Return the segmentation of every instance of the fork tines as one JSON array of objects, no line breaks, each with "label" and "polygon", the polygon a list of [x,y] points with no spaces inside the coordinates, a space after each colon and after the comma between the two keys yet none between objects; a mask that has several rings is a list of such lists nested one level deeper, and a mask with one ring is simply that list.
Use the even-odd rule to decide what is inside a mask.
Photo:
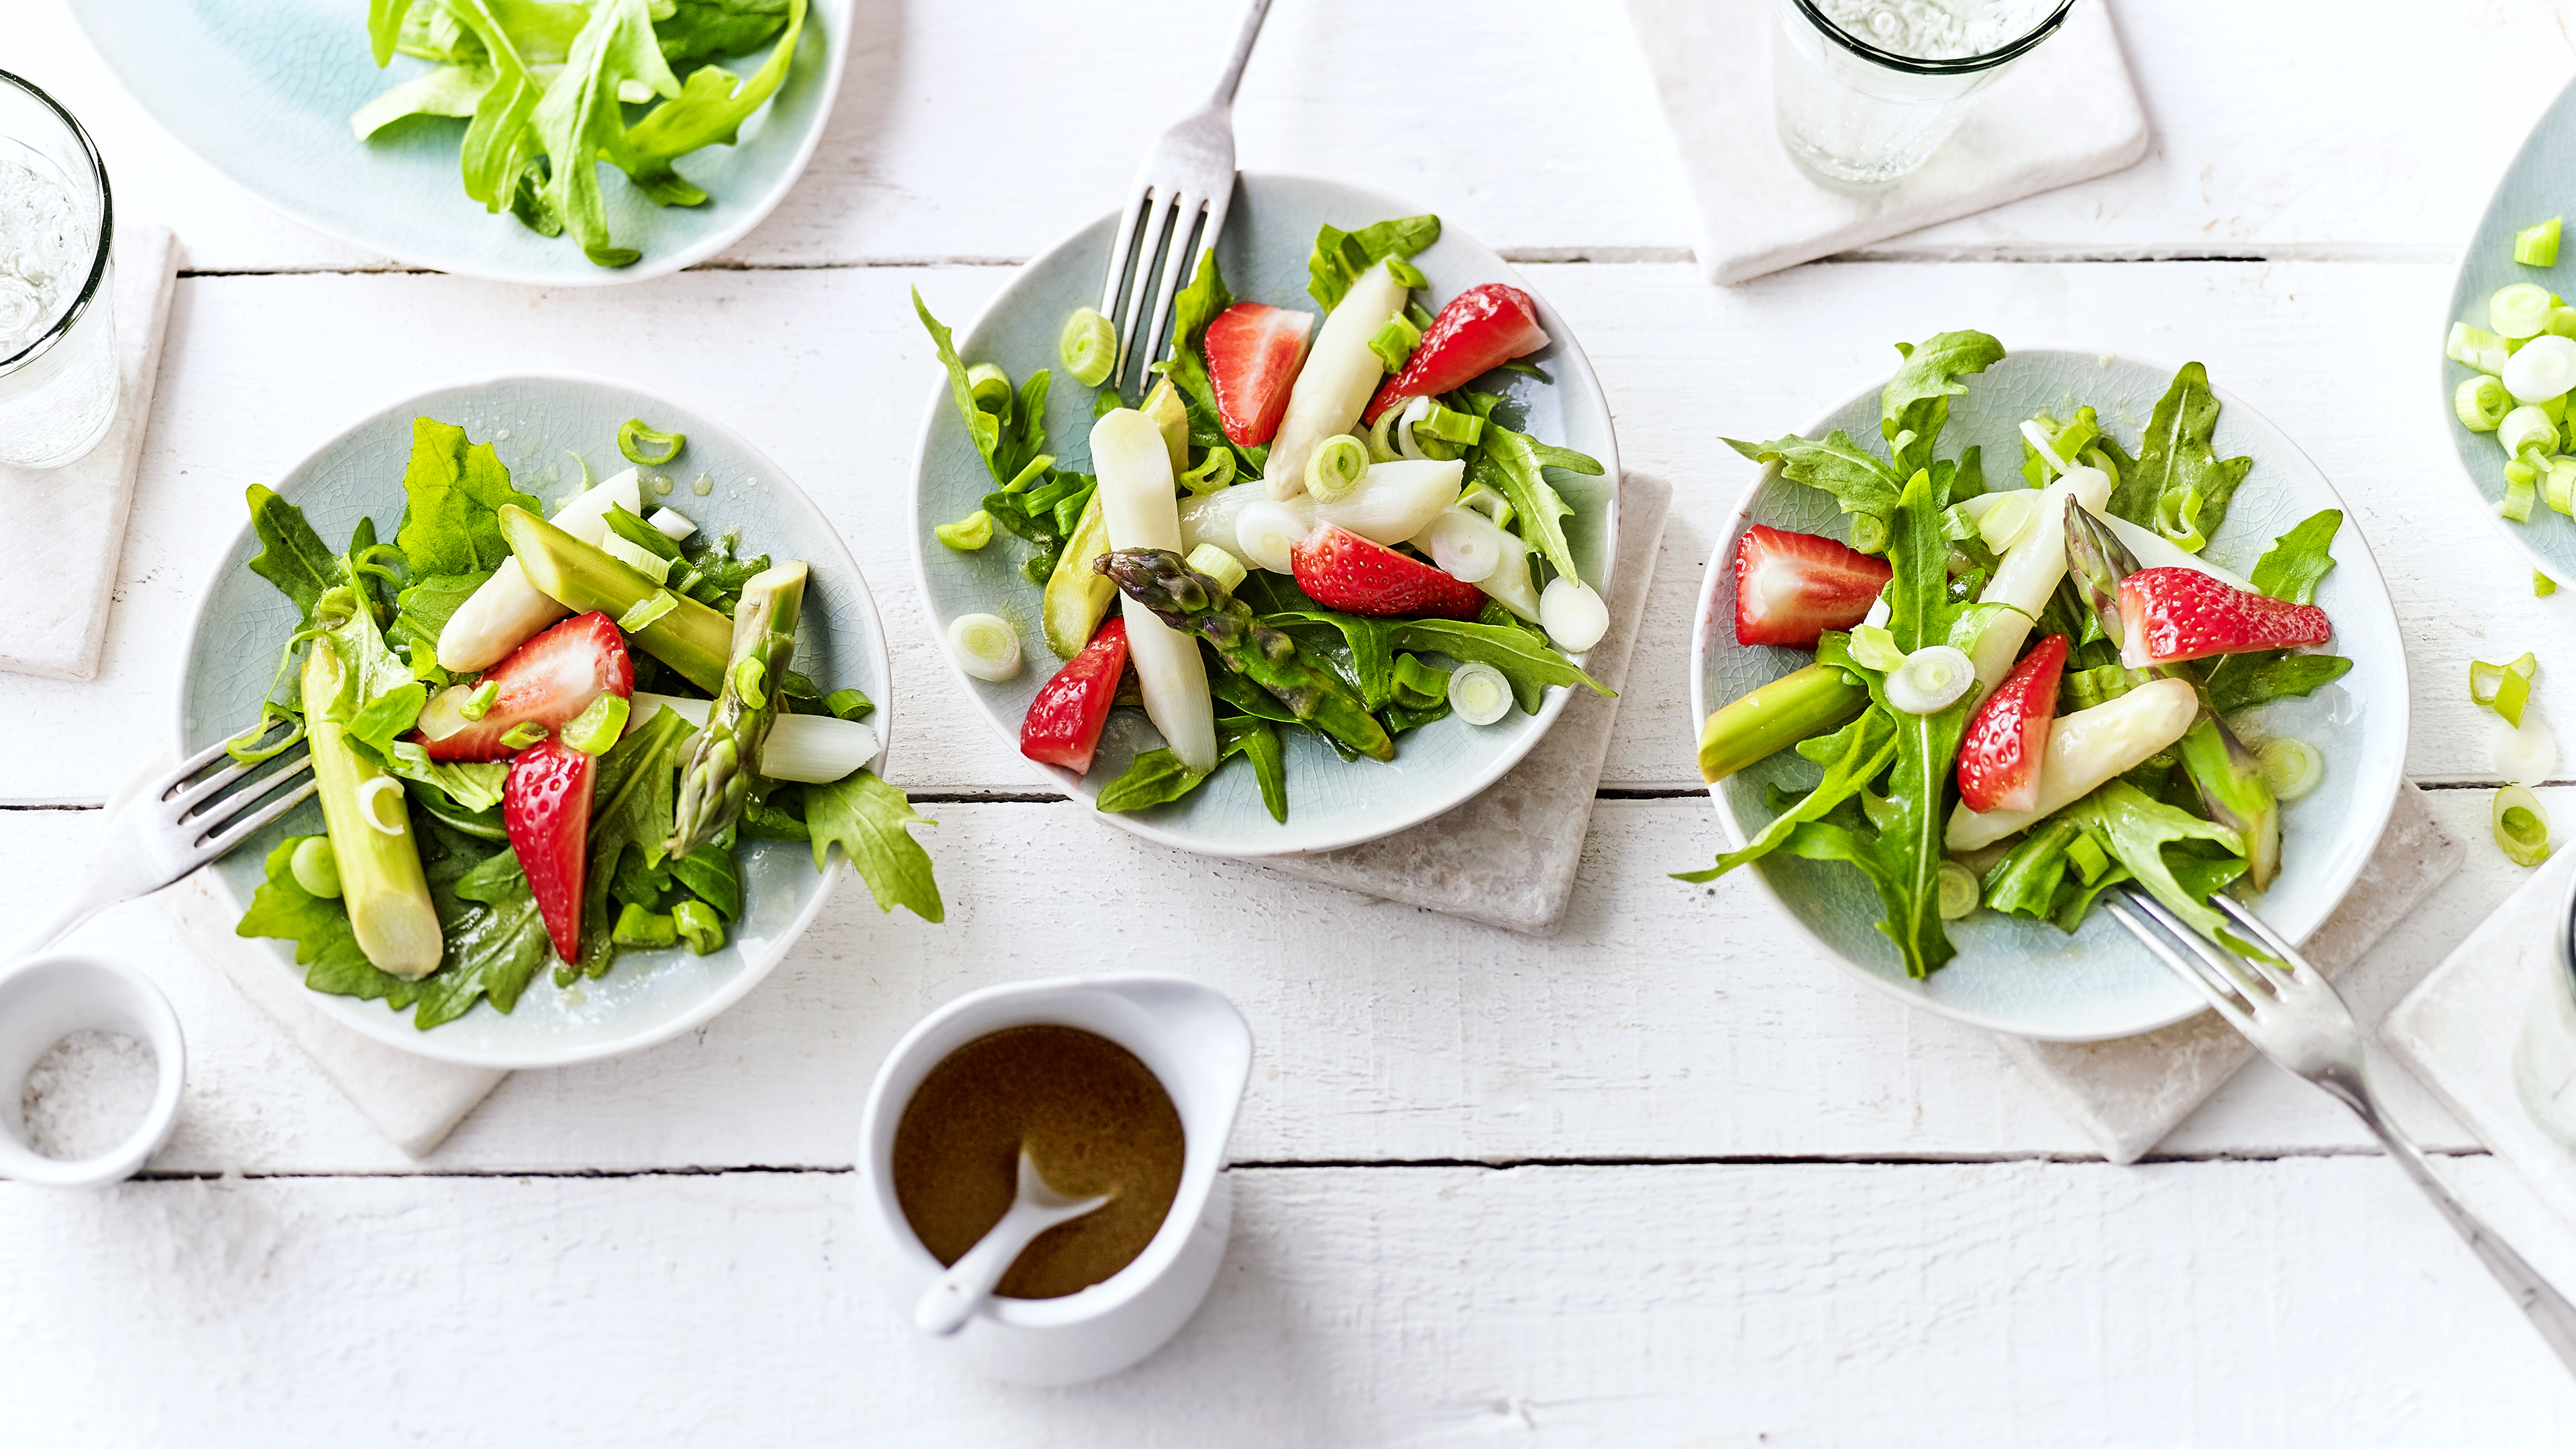
[{"label": "fork tines", "polygon": [[[1131,369],[1142,392],[1147,367],[1157,357],[1172,317],[1176,297],[1193,258],[1214,245],[1222,226],[1228,196],[1211,197],[1143,180],[1125,211],[1111,254],[1100,312],[1117,323],[1118,351],[1109,384],[1125,392]],[[1158,256],[1162,265],[1150,312],[1144,309],[1148,281],[1154,277]]]},{"label": "fork tines", "polygon": [[2296,986],[2303,971],[2316,980],[2315,970],[2288,942],[2240,902],[2222,894],[2211,897],[2211,904],[2229,917],[2255,943],[2272,953],[2272,959],[2222,948],[2191,927],[2150,894],[2132,885],[2104,897],[2103,907],[2151,952],[2208,1000],[2211,1006],[2240,1028]]},{"label": "fork tines", "polygon": [[301,777],[309,777],[313,765],[309,748],[281,761],[264,773],[253,775],[270,760],[231,764],[197,780],[190,777],[225,755],[233,743],[255,744],[270,739],[274,729],[264,728],[246,742],[239,735],[218,742],[177,767],[153,801],[167,825],[187,831],[186,849],[221,853],[314,794],[319,786],[310,778],[283,797],[273,798],[276,791]]}]

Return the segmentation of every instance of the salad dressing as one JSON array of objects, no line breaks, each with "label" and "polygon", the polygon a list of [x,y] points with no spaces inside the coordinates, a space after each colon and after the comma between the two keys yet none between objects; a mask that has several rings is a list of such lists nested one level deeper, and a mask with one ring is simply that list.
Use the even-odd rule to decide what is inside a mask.
[{"label": "salad dressing", "polygon": [[1037,1237],[999,1280],[999,1296],[1036,1299],[1065,1296],[1109,1278],[1141,1254],[1159,1230],[1178,1191],[1187,1149],[1179,1115],[1163,1085],[1138,1057],[1105,1037],[1062,1025],[1012,1027],[968,1042],[933,1066],[902,1112],[892,1148],[892,1180],[898,1202],[915,1235],[942,1265],[952,1264],[997,1224],[1015,1197],[1018,1154],[1025,1148],[1050,1187],[1069,1196],[1109,1195],[1106,1206]]}]

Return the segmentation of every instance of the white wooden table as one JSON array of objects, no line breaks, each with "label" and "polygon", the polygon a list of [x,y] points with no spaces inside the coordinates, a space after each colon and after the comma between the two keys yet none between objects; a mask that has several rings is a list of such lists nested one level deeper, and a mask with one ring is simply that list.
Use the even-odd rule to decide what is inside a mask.
[{"label": "white wooden table", "polygon": [[[1158,850],[1030,795],[1021,763],[958,700],[912,590],[902,526],[910,444],[933,371],[905,289],[962,323],[1036,250],[1112,203],[1149,136],[1197,100],[1235,19],[1219,4],[869,3],[830,134],[796,194],[723,262],[643,286],[552,293],[410,272],[280,219],[201,166],[119,91],[54,0],[11,0],[0,62],[55,92],[97,135],[128,213],[170,221],[188,248],[102,677],[83,686],[0,679],[0,912],[25,913],[65,888],[112,785],[165,736],[180,628],[242,497],[355,416],[432,384],[509,368],[604,372],[683,397],[756,438],[830,510],[877,586],[899,677],[890,775],[929,805],[950,920],[934,929],[846,891],[769,983],[695,1037],[610,1064],[512,1078],[425,1164],[402,1158],[148,906],[112,912],[78,939],[152,968],[185,1019],[195,1064],[178,1132],[143,1180],[96,1195],[0,1187],[0,1440],[133,1443],[1427,1444],[1514,1435],[1567,1444],[2566,1443],[2576,1391],[2466,1253],[2335,1105],[2263,1066],[2235,1080],[2142,1167],[2101,1165],[1981,1037],[1860,990],[1813,957],[1745,878],[1687,889],[1664,873],[1704,862],[1717,833],[1692,771],[1684,657],[1700,570],[1745,473],[1715,438],[1788,428],[1890,364],[1889,343],[1951,327],[2207,366],[2297,437],[2342,488],[2408,622],[2416,708],[2409,762],[2472,864],[2357,972],[2351,994],[2381,1010],[2523,878],[2486,843],[2487,727],[2462,688],[2465,660],[2541,650],[2545,707],[2576,722],[2569,598],[2533,599],[2521,564],[2458,499],[2431,378],[2455,254],[2509,153],[2572,69],[2568,26],[2544,0],[2313,9],[2227,0],[2120,0],[2116,13],[2159,137],[2131,171],[1730,291],[1699,280],[1674,161],[1625,13],[1613,2],[1286,0],[1273,14],[1238,107],[1245,166],[1333,175],[1416,200],[1512,256],[1578,329],[1617,407],[1624,459],[1679,490],[1576,901],[1562,936],[1543,943]],[[1004,1391],[927,1365],[859,1269],[850,1166],[863,1086],[882,1052],[926,1008],[982,984],[1110,962],[1184,966],[1231,993],[1255,1026],[1259,1060],[1234,1148],[1240,1207],[1226,1272],[1185,1334],[1138,1370],[1071,1392]],[[2576,1284],[2576,1237],[2407,1083],[2398,1087],[2448,1174],[2563,1283]],[[1130,883],[1113,907],[1058,869],[1075,856]]]}]

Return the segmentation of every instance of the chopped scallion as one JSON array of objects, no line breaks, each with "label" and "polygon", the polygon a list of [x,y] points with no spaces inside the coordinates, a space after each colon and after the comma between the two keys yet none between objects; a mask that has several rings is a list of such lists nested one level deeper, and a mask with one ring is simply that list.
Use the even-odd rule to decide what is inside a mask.
[{"label": "chopped scallion", "polygon": [[980,550],[990,542],[994,534],[994,521],[989,512],[980,509],[963,519],[938,526],[933,531],[939,542],[951,549],[970,552]]},{"label": "chopped scallion", "polygon": [[694,954],[707,955],[724,945],[724,933],[721,919],[713,907],[699,900],[689,899],[675,905],[671,919],[674,930]]},{"label": "chopped scallion", "polygon": [[1406,317],[1399,313],[1390,318],[1371,338],[1367,344],[1389,373],[1400,372],[1421,340],[1421,331]]},{"label": "chopped scallion", "polygon": [[664,948],[676,944],[677,936],[672,917],[652,912],[637,904],[628,903],[623,908],[612,930],[612,941],[619,946],[652,949]]},{"label": "chopped scallion", "polygon": [[2510,284],[2498,290],[2488,301],[2489,324],[2493,331],[2507,339],[2523,339],[2537,336],[2544,331],[2551,308],[2558,302],[2546,288],[2528,282]]},{"label": "chopped scallion", "polygon": [[994,363],[976,364],[968,370],[970,394],[975,407],[1004,421],[1009,422],[1015,395],[1013,386],[1006,372]]},{"label": "chopped scallion", "polygon": [[677,608],[677,600],[667,588],[659,588],[627,610],[616,621],[619,629],[626,634],[638,633]]},{"label": "chopped scallion", "polygon": [[1958,920],[1970,914],[1980,904],[1981,888],[1975,875],[1957,861],[1943,860],[1937,871],[1939,916],[1944,920]]},{"label": "chopped scallion", "polygon": [[1430,283],[1426,276],[1405,258],[1390,256],[1384,260],[1390,276],[1409,290],[1429,288]]},{"label": "chopped scallion", "polygon": [[2453,360],[2490,374],[2500,374],[2509,356],[2506,339],[2463,321],[2454,323],[2446,345],[2446,355]]},{"label": "chopped scallion", "polygon": [[2496,430],[2505,416],[2514,406],[2513,399],[2497,377],[2481,373],[2463,381],[2455,392],[2455,411],[2461,423],[2473,432],[2490,432]]},{"label": "chopped scallion", "polygon": [[952,653],[961,669],[977,679],[998,682],[1013,678],[1021,670],[1022,652],[1016,630],[1006,621],[990,613],[975,613],[958,617],[947,632]]},{"label": "chopped scallion", "polygon": [[2537,669],[2536,654],[2528,652],[2505,665],[2472,660],[2470,671],[2470,689],[2473,702],[2491,707],[2510,724],[2519,728]]},{"label": "chopped scallion", "polygon": [[2553,595],[2557,590],[2556,582],[2545,574],[2535,570],[2533,574],[2533,591],[2536,597],[2545,597]]},{"label": "chopped scallion", "polygon": [[[2534,480],[2536,476],[2527,466],[2519,464],[2507,464],[2507,496],[2497,507],[2498,515],[2516,523],[2527,523],[2538,494]],[[2522,475],[2518,478],[2513,475],[2518,469]]]},{"label": "chopped scallion", "polygon": [[[400,782],[390,775],[378,774],[361,783],[355,792],[359,815],[370,829],[388,836],[400,836],[406,833],[408,817]],[[391,803],[389,810],[386,803],[389,796]]]},{"label": "chopped scallion", "polygon": [[338,899],[342,890],[336,859],[326,834],[304,838],[297,846],[290,859],[290,871],[297,884],[309,894],[324,899]]},{"label": "chopped scallion", "polygon": [[1190,551],[1184,562],[1192,570],[1210,578],[1229,594],[1239,587],[1248,576],[1248,570],[1232,553],[1212,543],[1201,543]]},{"label": "chopped scallion", "polygon": [[2535,793],[2519,784],[2500,787],[2493,801],[2491,823],[2493,838],[2506,856],[2516,864],[2527,867],[2537,866],[2550,855],[2548,812]]},{"label": "chopped scallion", "polygon": [[1906,658],[1905,652],[1896,645],[1892,632],[1881,626],[1862,624],[1851,630],[1847,652],[1853,661],[1878,672],[1887,673],[1902,667]]},{"label": "chopped scallion", "polygon": [[2304,740],[2284,737],[2268,741],[2257,751],[2265,780],[2278,800],[2285,802],[2295,801],[2311,793],[2323,779],[2324,759],[2315,747]]},{"label": "chopped scallion", "polygon": [[584,754],[597,755],[604,753],[621,738],[630,712],[628,698],[604,692],[593,699],[588,706],[562,729],[561,738],[565,745]]},{"label": "chopped scallion", "polygon": [[1232,485],[1237,475],[1236,456],[1229,447],[1211,447],[1200,464],[1185,471],[1180,480],[1185,488],[1194,496],[1209,494]]},{"label": "chopped scallion", "polygon": [[2554,267],[2561,235],[2561,217],[2552,217],[2548,221],[2517,231],[2513,246],[2513,260],[2520,264],[2541,267]]},{"label": "chopped scallion", "polygon": [[643,574],[658,586],[667,582],[672,564],[671,560],[639,545],[612,530],[602,536],[599,546],[603,552]]},{"label": "chopped scallion", "polygon": [[1499,527],[1509,528],[1517,512],[1503,494],[1489,485],[1478,483],[1469,487],[1458,499],[1459,505],[1483,513]]},{"label": "chopped scallion", "polygon": [[2498,423],[2497,440],[2509,457],[2518,457],[2528,448],[2539,447],[2545,452],[2554,450],[2559,434],[2558,426],[2537,406],[2526,404],[2511,409]]},{"label": "chopped scallion", "polygon": [[501,743],[504,748],[513,752],[527,748],[544,741],[549,733],[545,727],[533,721],[523,721],[513,726],[502,736]]},{"label": "chopped scallion", "polygon": [[824,701],[825,706],[834,717],[844,720],[854,720],[862,717],[873,710],[873,704],[863,692],[854,688],[843,688],[826,695]]},{"label": "chopped scallion", "polygon": [[1474,726],[1489,725],[1503,718],[1514,705],[1514,697],[1508,681],[1495,666],[1479,661],[1461,664],[1450,672],[1446,688],[1446,697],[1456,715]]},{"label": "chopped scallion", "polygon": [[678,432],[664,433],[651,429],[639,419],[631,418],[620,426],[617,436],[618,451],[630,462],[646,466],[661,466],[670,463],[685,445],[686,435]]},{"label": "chopped scallion", "polygon": [[1366,477],[1370,464],[1369,449],[1359,438],[1344,434],[1325,439],[1308,457],[1304,478],[1307,493],[1318,503],[1337,503],[1356,492]]},{"label": "chopped scallion", "polygon": [[483,719],[497,700],[499,685],[497,681],[485,680],[476,686],[459,705],[459,712],[467,722],[478,722]]},{"label": "chopped scallion", "polygon": [[1094,308],[1078,308],[1068,319],[1059,338],[1059,349],[1062,362],[1073,379],[1085,387],[1096,387],[1105,382],[1115,366],[1117,347],[1115,331],[1108,319]]},{"label": "chopped scallion", "polygon": [[1435,400],[1425,417],[1415,425],[1418,430],[1417,436],[1427,435],[1463,446],[1472,446],[1480,442],[1486,419],[1473,413],[1450,409]]}]

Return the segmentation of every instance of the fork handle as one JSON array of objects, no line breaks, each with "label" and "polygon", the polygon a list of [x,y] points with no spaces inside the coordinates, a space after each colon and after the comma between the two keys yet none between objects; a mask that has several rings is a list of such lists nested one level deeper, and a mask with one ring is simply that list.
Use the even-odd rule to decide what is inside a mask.
[{"label": "fork handle", "polygon": [[1222,110],[1230,108],[1248,60],[1272,0],[1249,0],[1244,18],[1232,52],[1211,99],[1212,108]]},{"label": "fork handle", "polygon": [[2576,1373],[2576,1307],[2554,1289],[2527,1261],[2451,1193],[2413,1143],[2382,1118],[2374,1102],[2346,1100],[2400,1166],[2433,1203],[2490,1272],[2512,1296],[2550,1348],[2571,1371]]},{"label": "fork handle", "polygon": [[10,962],[38,955],[116,900],[86,889],[32,932],[0,951],[0,962]]}]

